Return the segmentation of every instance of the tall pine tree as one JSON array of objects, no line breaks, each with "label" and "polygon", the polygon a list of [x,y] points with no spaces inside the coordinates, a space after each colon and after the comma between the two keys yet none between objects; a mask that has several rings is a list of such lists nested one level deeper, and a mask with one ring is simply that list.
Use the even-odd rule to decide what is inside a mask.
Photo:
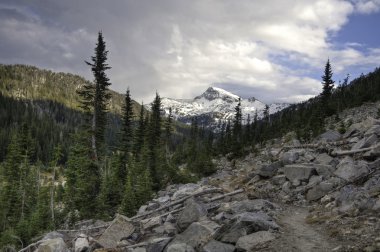
[{"label": "tall pine tree", "polygon": [[321,95],[323,98],[328,97],[331,95],[334,85],[335,81],[333,81],[332,76],[333,74],[331,65],[329,59],[328,59],[326,64],[325,67],[324,74],[322,77],[322,82],[323,88],[322,86],[322,91]]},{"label": "tall pine tree", "polygon": [[90,66],[94,76],[94,85],[85,85],[81,90],[77,91],[81,98],[81,106],[89,116],[88,123],[90,123],[91,141],[92,153],[94,160],[98,161],[100,152],[104,146],[104,134],[107,118],[106,119],[107,108],[111,95],[109,91],[109,86],[111,85],[105,71],[111,68],[106,63],[108,51],[106,49],[106,45],[101,32],[98,33],[98,40],[95,49],[95,56],[91,56],[91,62],[85,61],[87,65]]}]

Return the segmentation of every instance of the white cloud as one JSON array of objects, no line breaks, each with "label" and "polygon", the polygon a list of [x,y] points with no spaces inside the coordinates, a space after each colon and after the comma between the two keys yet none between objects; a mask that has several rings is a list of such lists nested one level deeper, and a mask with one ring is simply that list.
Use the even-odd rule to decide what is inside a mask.
[{"label": "white cloud", "polygon": [[380,0],[293,0],[291,4],[287,1],[279,0],[209,0],[179,1],[165,0],[116,0],[111,2],[98,0],[68,1],[50,1],[34,0],[33,6],[29,0],[20,0],[17,4],[9,0],[8,4],[0,5],[0,10],[7,14],[1,18],[0,35],[4,40],[0,42],[1,53],[0,59],[2,63],[25,63],[83,74],[92,79],[90,71],[83,62],[92,55],[98,29],[103,31],[109,52],[109,65],[113,68],[108,72],[114,88],[123,93],[129,85],[133,96],[137,100],[151,101],[156,90],[163,96],[178,98],[189,98],[200,93],[211,84],[218,84],[228,89],[228,85],[236,84],[241,88],[239,96],[251,90],[257,93],[252,95],[265,101],[296,101],[318,94],[320,90],[320,80],[307,77],[323,68],[327,58],[331,58],[338,72],[344,72],[348,67],[355,66],[378,64],[379,54],[375,49],[366,54],[355,44],[346,44],[344,48],[337,49],[333,43],[333,37],[347,22],[352,12],[370,13],[378,10]]},{"label": "white cloud", "polygon": [[380,0],[354,0],[355,8],[356,11],[363,14],[369,14],[377,12],[380,10]]}]

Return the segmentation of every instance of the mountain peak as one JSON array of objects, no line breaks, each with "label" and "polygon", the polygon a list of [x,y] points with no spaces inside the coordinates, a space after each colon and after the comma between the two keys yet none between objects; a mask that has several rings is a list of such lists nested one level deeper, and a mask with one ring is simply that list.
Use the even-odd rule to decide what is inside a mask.
[{"label": "mountain peak", "polygon": [[204,98],[210,101],[217,99],[221,99],[227,102],[233,102],[238,101],[239,98],[240,97],[227,91],[223,89],[215,87],[209,87],[202,95],[195,97],[194,101],[195,100],[196,100]]}]

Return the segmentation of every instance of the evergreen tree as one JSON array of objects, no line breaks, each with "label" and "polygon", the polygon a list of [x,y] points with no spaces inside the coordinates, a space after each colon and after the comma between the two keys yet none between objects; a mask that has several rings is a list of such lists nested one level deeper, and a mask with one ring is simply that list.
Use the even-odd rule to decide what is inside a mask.
[{"label": "evergreen tree", "polygon": [[122,157],[120,164],[119,170],[117,175],[124,185],[126,181],[127,170],[126,169],[126,165],[128,161],[129,157],[132,152],[133,142],[133,116],[132,101],[129,88],[128,88],[126,92],[125,98],[125,102],[122,109],[123,110],[122,121],[122,141],[121,145]]},{"label": "evergreen tree", "polygon": [[169,111],[169,113],[166,119],[165,124],[165,140],[167,148],[168,150],[168,143],[170,142],[171,134],[172,136],[173,126],[173,120],[172,109],[170,106]]},{"label": "evergreen tree", "polygon": [[333,74],[331,65],[329,59],[328,59],[326,64],[325,67],[324,74],[322,77],[322,84],[323,86],[321,96],[325,98],[330,96],[332,94],[332,90],[334,86],[334,82],[332,78],[332,76]]},{"label": "evergreen tree", "polygon": [[98,40],[95,49],[95,56],[90,57],[92,62],[86,61],[86,64],[90,66],[94,76],[94,85],[85,85],[78,93],[81,98],[81,106],[91,118],[88,121],[91,134],[92,157],[97,161],[99,160],[99,153],[103,147],[104,143],[104,134],[107,118],[106,119],[107,108],[111,95],[108,88],[111,84],[105,72],[110,68],[106,62],[108,52],[101,32],[98,33]]},{"label": "evergreen tree", "polygon": [[1,190],[0,201],[1,205],[0,210],[0,231],[4,231],[7,227],[13,226],[17,223],[21,216],[22,206],[22,195],[20,195],[20,189],[21,185],[20,182],[21,172],[20,167],[22,160],[22,152],[19,139],[17,134],[14,134],[8,147],[8,153],[1,172],[2,183],[0,185]]},{"label": "evergreen tree", "polygon": [[136,190],[136,195],[137,203],[138,205],[142,205],[144,204],[152,198],[152,180],[150,174],[150,172],[146,169],[140,171],[142,172],[138,175],[135,188]]},{"label": "evergreen tree", "polygon": [[269,113],[269,107],[266,103],[263,113],[263,121],[267,123],[269,123],[270,118]]},{"label": "evergreen tree", "polygon": [[242,140],[242,117],[241,104],[241,100],[240,97],[237,105],[235,108],[235,115],[233,123],[233,143],[232,150],[235,157],[237,157],[241,155],[243,153],[241,153],[243,145]]},{"label": "evergreen tree", "polygon": [[143,148],[145,135],[145,128],[146,124],[144,120],[144,107],[142,103],[141,108],[138,123],[138,124],[134,138],[133,148],[133,152],[134,156],[138,162],[140,159],[139,155],[140,157]]},{"label": "evergreen tree", "polygon": [[78,134],[74,136],[73,140],[74,144],[71,146],[67,163],[66,173],[67,184],[66,182],[65,201],[65,207],[68,212],[78,210],[81,218],[93,218],[96,214],[98,195],[100,191],[101,179],[100,173],[96,161],[88,158],[89,153],[93,151],[88,144],[88,137],[85,132],[78,132]]},{"label": "evergreen tree", "polygon": [[160,146],[161,132],[161,101],[160,96],[156,92],[156,96],[152,104],[151,109],[151,114],[149,122],[148,135],[148,165],[150,170],[151,176],[153,183],[153,187],[157,190],[160,186],[160,178],[158,172],[158,154]]},{"label": "evergreen tree", "polygon": [[137,207],[136,196],[133,188],[132,181],[132,177],[130,172],[127,177],[127,181],[125,187],[124,195],[122,201],[120,209],[120,212],[130,217],[134,215],[136,212]]}]

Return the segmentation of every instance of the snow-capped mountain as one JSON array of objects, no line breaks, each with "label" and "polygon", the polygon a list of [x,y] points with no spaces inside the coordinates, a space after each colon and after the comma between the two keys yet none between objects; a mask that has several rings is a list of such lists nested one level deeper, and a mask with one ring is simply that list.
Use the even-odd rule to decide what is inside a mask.
[{"label": "snow-capped mountain", "polygon": [[[200,123],[204,125],[210,126],[213,128],[220,123],[234,118],[235,108],[238,104],[239,96],[231,93],[223,89],[215,87],[209,87],[204,93],[191,100],[166,98],[162,98],[161,102],[166,115],[169,113],[169,108],[172,108],[172,115],[178,120],[185,123],[190,123],[193,117],[197,117]],[[262,117],[265,106],[264,103],[252,97],[248,99],[241,99],[241,107],[243,118],[243,123],[247,122],[249,116],[252,121],[256,112],[257,112],[258,118]],[[290,104],[277,104],[279,103],[269,105],[269,112],[272,114],[288,106]]]}]

